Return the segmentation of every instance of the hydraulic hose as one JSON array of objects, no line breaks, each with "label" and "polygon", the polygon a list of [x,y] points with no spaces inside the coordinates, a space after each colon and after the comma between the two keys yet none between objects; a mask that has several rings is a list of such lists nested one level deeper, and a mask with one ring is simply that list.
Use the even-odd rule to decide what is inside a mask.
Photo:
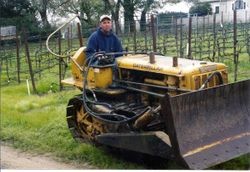
[{"label": "hydraulic hose", "polygon": [[[92,63],[92,61],[99,57],[99,56],[108,55],[113,54],[111,55],[116,55],[116,54],[116,53],[110,53],[100,52],[95,52],[90,58],[86,69],[84,73],[83,88],[83,105],[86,110],[89,114],[95,118],[105,122],[110,123],[117,124],[126,123],[139,117],[141,114],[136,115],[133,117],[129,118],[123,115],[118,115],[120,114],[113,115],[110,113],[104,113],[100,115],[101,114],[96,113],[92,110],[91,110],[87,104],[87,102],[89,102],[95,104],[108,105],[110,104],[94,101],[89,100],[86,94],[87,78],[89,69]],[[121,119],[118,121],[110,120],[102,118],[103,117],[118,117]],[[110,105],[109,108],[113,109],[112,105],[111,107]],[[117,54],[120,54],[122,53],[117,53]]]},{"label": "hydraulic hose", "polygon": [[219,80],[219,83],[220,85],[223,84],[223,79],[221,73],[217,71],[218,72],[215,72],[210,75],[209,76],[198,90],[204,89],[208,82],[210,81],[212,77],[217,76]]}]

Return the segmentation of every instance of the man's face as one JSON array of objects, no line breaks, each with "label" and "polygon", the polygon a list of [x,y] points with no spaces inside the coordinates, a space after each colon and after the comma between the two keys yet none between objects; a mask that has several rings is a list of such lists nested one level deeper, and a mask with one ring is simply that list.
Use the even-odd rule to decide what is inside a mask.
[{"label": "man's face", "polygon": [[100,26],[104,32],[109,32],[112,28],[112,22],[108,19],[104,19],[104,21],[103,19],[101,23],[100,21]]}]

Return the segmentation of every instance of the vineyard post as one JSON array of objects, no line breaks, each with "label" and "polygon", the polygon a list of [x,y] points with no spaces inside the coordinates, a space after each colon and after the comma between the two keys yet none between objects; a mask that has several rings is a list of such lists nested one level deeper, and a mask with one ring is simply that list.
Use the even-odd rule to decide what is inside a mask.
[{"label": "vineyard post", "polygon": [[136,37],[137,37],[136,30],[136,21],[132,23],[133,30],[133,34],[134,48],[135,53],[137,50],[137,44]]},{"label": "vineyard post", "polygon": [[226,29],[224,27],[224,16],[222,11],[221,13],[221,24],[223,28],[222,27],[223,41],[223,56],[225,54],[226,44]]},{"label": "vineyard post", "polygon": [[234,10],[233,21],[233,48],[234,64],[234,68],[235,66],[234,73],[234,81],[237,81],[237,77],[238,65],[238,60],[237,45],[237,10]]},{"label": "vineyard post", "polygon": [[67,27],[67,42],[68,50],[72,49],[70,47],[70,29],[71,28]]},{"label": "vineyard post", "polygon": [[17,75],[18,83],[20,83],[20,58],[19,47],[19,43],[18,32],[16,32],[16,40],[15,38],[16,42],[16,49],[17,63]]},{"label": "vineyard post", "polygon": [[[62,91],[63,87],[62,82],[61,84],[62,76],[62,59],[63,58],[59,57],[59,90]],[[61,30],[59,30],[58,35],[58,54],[61,55]]]},{"label": "vineyard post", "polygon": [[199,43],[198,44],[199,31],[198,33],[199,27],[198,20],[198,16],[197,14],[195,18],[196,20],[196,30],[195,43],[195,57],[197,57],[197,50],[198,52],[197,47]]},{"label": "vineyard post", "polygon": [[156,52],[157,51],[156,46],[156,37],[155,24],[155,20],[153,15],[151,15],[151,26],[152,32],[153,46],[153,52]]},{"label": "vineyard post", "polygon": [[72,49],[73,45],[73,26],[74,25],[70,24],[70,49]]},{"label": "vineyard post", "polygon": [[[145,47],[145,51],[148,51],[148,42],[147,44],[148,40],[147,35],[147,30],[144,31],[144,35]],[[145,28],[146,28],[146,27],[145,26]]]},{"label": "vineyard post", "polygon": [[181,17],[180,22],[180,49],[179,47],[180,51],[180,57],[183,58],[183,53],[184,55],[183,50],[183,32],[182,34],[183,30],[183,25],[182,27],[183,21],[183,17]]},{"label": "vineyard post", "polygon": [[24,31],[24,38],[25,48],[26,56],[29,68],[30,75],[32,83],[33,90],[37,95],[37,92],[34,78],[34,74],[32,68],[32,63],[30,57],[29,48],[27,38],[27,34],[25,30]]},{"label": "vineyard post", "polygon": [[188,31],[188,51],[187,55],[188,59],[192,59],[191,47],[192,33],[192,18],[193,17],[189,16],[189,20]]},{"label": "vineyard post", "polygon": [[214,12],[213,17],[213,50],[212,61],[214,62],[215,61],[216,49],[216,15]]},{"label": "vineyard post", "polygon": [[83,42],[82,38],[81,27],[80,23],[77,23],[78,33],[79,44],[81,48],[83,46]]},{"label": "vineyard post", "polygon": [[174,31],[175,37],[175,42],[176,46],[175,44],[176,48],[176,54],[178,58],[180,54],[179,55],[179,51],[178,48],[179,50],[178,41],[178,28],[177,21],[177,17],[174,17],[174,21],[175,33]]}]

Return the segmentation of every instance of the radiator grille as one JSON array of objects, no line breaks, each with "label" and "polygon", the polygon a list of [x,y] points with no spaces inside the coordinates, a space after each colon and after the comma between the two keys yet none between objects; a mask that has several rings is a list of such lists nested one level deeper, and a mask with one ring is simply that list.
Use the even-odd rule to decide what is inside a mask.
[{"label": "radiator grille", "polygon": [[[208,72],[210,73],[205,73],[197,75],[195,75],[192,77],[193,81],[192,80],[193,84],[193,89],[197,90],[198,89],[202,86],[202,85],[213,72]],[[205,87],[206,88],[213,87],[220,84],[219,81],[218,77],[215,75],[216,76],[212,77]],[[224,83],[227,83],[227,75],[226,71],[222,71],[219,73],[221,73],[223,80]]]}]

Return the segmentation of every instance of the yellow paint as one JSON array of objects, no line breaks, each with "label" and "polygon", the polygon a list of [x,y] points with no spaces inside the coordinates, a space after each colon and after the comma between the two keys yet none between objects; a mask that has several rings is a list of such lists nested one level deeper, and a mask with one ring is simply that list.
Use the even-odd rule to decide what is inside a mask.
[{"label": "yellow paint", "polygon": [[[77,63],[81,68],[85,70],[85,66],[86,66],[85,62],[86,60],[86,56],[85,51],[86,47],[81,47],[74,55],[72,58],[71,65],[72,78],[68,78],[61,81],[64,84],[72,85],[77,87],[81,89],[83,88],[83,74],[81,70],[75,63]],[[88,73],[87,79],[88,87],[91,88],[107,88],[111,83],[112,85],[112,71],[111,67],[101,68],[94,68],[90,67]],[[74,60],[75,62],[72,61]]]},{"label": "yellow paint", "polygon": [[97,88],[106,88],[110,85],[112,84],[112,68],[110,67],[107,67],[103,68],[98,68],[94,69],[95,86]]},{"label": "yellow paint", "polygon": [[[117,63],[119,68],[126,69],[136,70],[154,73],[162,74],[166,76],[164,80],[159,81],[161,86],[163,82],[167,86],[171,86],[185,89],[194,90],[199,89],[202,84],[198,84],[199,77],[205,76],[207,77],[215,71],[221,72],[224,83],[228,83],[227,74],[227,68],[224,64],[220,63],[208,62],[204,62],[197,60],[186,59],[182,58],[178,58],[178,66],[173,68],[173,58],[171,57],[163,56],[159,55],[155,55],[155,63],[151,64],[149,61],[149,55],[145,54],[131,54],[129,55],[117,58]],[[211,87],[215,86],[215,81],[212,81],[209,85]],[[202,82],[201,78],[199,82]],[[215,80],[216,77],[212,79]],[[194,79],[197,78],[197,80]],[[214,82],[214,84],[211,83]]]},{"label": "yellow paint", "polygon": [[[71,68],[72,78],[68,78],[61,81],[64,84],[72,85],[77,87],[81,89],[83,88],[83,79],[82,72],[76,64],[71,60]],[[84,50],[85,52],[86,47],[82,47],[78,49],[72,58],[79,66],[83,68],[85,66],[86,56]]]},{"label": "yellow paint", "polygon": [[[86,48],[85,47],[81,47],[81,49],[80,47],[76,53],[75,53],[73,57],[72,57],[79,66],[84,67],[85,65],[86,57],[85,52],[84,52]],[[77,80],[81,80],[83,79],[81,70],[78,67],[72,60],[71,63],[71,71],[74,79]]]},{"label": "yellow paint", "polygon": [[[224,64],[220,63],[208,62],[202,62],[197,60],[193,60],[181,58],[178,58],[178,66],[173,67],[173,58],[159,55],[155,55],[155,63],[151,64],[149,61],[149,55],[145,54],[129,54],[131,55],[124,56],[117,58],[118,70],[125,69],[135,70],[153,73],[161,75],[165,75],[162,80],[156,80],[152,78],[145,78],[145,83],[152,83],[158,85],[164,85],[169,87],[185,89],[190,90],[198,90],[204,81],[209,75],[215,71],[219,71],[222,75],[224,83],[228,83],[227,72],[227,68]],[[83,74],[81,70],[86,70],[85,67],[86,56],[85,51],[85,47],[82,47],[76,52],[72,58],[73,59],[71,63],[72,78],[63,80],[62,83],[72,85],[77,87],[81,89],[83,88]],[[112,84],[112,67],[107,67],[105,68],[90,68],[87,78],[89,88],[106,88]],[[216,77],[214,77],[212,81],[207,85],[210,87],[216,86]],[[170,91],[170,94],[175,94],[175,93]],[[79,66],[82,68],[80,70]],[[74,64],[77,63],[78,65]],[[120,76],[121,79],[121,73]]]}]

